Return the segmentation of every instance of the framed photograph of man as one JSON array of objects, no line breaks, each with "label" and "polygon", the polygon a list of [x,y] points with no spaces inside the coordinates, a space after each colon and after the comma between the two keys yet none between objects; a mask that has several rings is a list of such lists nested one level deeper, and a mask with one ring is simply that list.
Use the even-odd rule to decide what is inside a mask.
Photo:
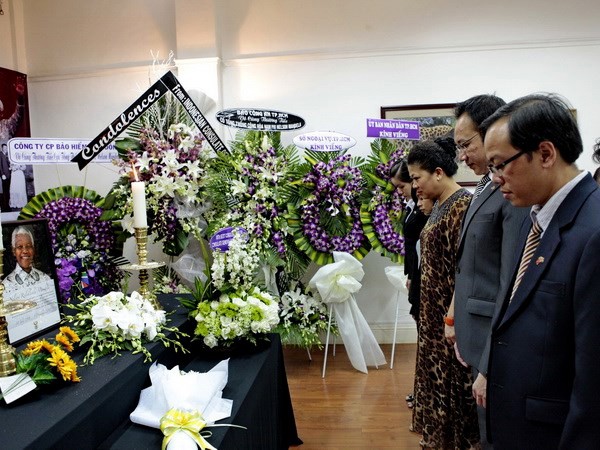
[{"label": "framed photograph of man", "polygon": [[[453,137],[453,132],[455,123],[454,110],[455,104],[451,103],[445,104],[435,104],[392,106],[381,107],[381,118],[388,119],[418,121],[420,125],[420,140],[434,139],[438,137],[447,136]],[[475,175],[470,168],[460,161],[458,161],[458,172],[454,178],[461,186],[475,186],[479,180],[479,176]],[[404,147],[407,152],[412,146],[413,141],[398,141],[399,147]]]},{"label": "framed photograph of man", "polygon": [[35,302],[36,306],[28,310],[7,316],[9,342],[12,344],[21,342],[54,326],[60,322],[60,312],[58,300],[58,287],[50,236],[46,219],[36,219],[35,220],[2,222],[2,241],[4,246],[2,283],[4,287],[3,299],[6,304],[17,301],[30,301]]}]

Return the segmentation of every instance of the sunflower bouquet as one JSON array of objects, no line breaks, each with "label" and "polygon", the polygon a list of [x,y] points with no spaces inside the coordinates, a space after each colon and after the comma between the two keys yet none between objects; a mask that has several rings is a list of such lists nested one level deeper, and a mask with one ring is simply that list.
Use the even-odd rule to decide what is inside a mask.
[{"label": "sunflower bouquet", "polygon": [[4,390],[0,398],[5,397],[7,402],[12,401],[8,399],[9,395],[26,387],[32,381],[37,386],[50,384],[56,382],[80,382],[77,372],[77,365],[68,353],[73,351],[73,344],[80,341],[79,335],[70,328],[63,325],[56,335],[53,343],[45,339],[37,340],[29,342],[24,349],[15,355],[16,375],[13,382]]},{"label": "sunflower bouquet", "polygon": [[64,381],[77,382],[81,381],[77,374],[77,365],[67,352],[73,352],[73,344],[79,342],[79,336],[70,328],[65,326],[59,328],[59,332],[56,335],[54,344],[44,339],[30,342],[27,345],[16,357],[16,367],[17,373],[27,373],[37,385],[50,383],[56,380],[62,379]]}]

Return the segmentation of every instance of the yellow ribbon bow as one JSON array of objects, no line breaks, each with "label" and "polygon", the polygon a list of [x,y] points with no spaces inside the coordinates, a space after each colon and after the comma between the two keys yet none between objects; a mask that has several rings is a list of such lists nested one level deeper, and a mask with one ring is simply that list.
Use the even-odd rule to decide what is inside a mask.
[{"label": "yellow ribbon bow", "polygon": [[169,442],[176,433],[180,431],[183,432],[193,439],[202,450],[217,450],[204,439],[204,437],[210,437],[212,433],[208,431],[204,431],[204,435],[200,432],[207,424],[201,414],[197,411],[187,412],[172,407],[160,420],[160,428],[165,436],[162,445],[162,450],[165,450]]}]

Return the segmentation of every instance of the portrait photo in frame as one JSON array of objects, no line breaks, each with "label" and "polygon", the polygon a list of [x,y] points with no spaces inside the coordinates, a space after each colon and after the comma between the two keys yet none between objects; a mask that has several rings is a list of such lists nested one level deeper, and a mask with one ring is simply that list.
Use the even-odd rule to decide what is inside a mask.
[{"label": "portrait photo in frame", "polygon": [[4,301],[7,305],[12,301],[34,301],[36,306],[28,310],[7,316],[8,336],[10,344],[17,344],[43,332],[56,325],[60,322],[59,293],[50,236],[46,219],[34,219],[23,221],[11,221],[2,223],[2,241],[4,246],[2,283],[4,287]]},{"label": "portrait photo in frame", "polygon": [[[381,107],[381,118],[386,119],[418,121],[420,125],[420,140],[434,139],[438,137],[446,136],[453,137],[453,131],[456,121],[454,115],[455,104],[451,103],[443,104],[431,104]],[[457,154],[458,171],[454,178],[461,186],[475,186],[479,180],[480,176],[475,175],[471,169],[458,159]],[[403,147],[405,151],[409,151],[415,141],[410,141],[398,140],[398,146]]]}]

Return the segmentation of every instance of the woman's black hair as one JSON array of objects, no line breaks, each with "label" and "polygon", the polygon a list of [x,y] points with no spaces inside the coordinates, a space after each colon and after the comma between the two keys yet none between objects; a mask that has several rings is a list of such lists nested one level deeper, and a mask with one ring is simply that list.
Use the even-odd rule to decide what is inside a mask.
[{"label": "woman's black hair", "polygon": [[406,158],[402,158],[402,159],[395,163],[391,168],[389,174],[390,178],[396,178],[400,180],[405,183],[411,183],[412,181],[408,170],[408,166]]},{"label": "woman's black hair", "polygon": [[442,169],[447,176],[451,177],[455,175],[458,169],[458,165],[456,161],[456,147],[453,139],[449,137],[442,137],[434,140],[420,141],[414,145],[407,158],[408,165],[417,165],[428,172],[433,173],[438,167]]},{"label": "woman's black hair", "polygon": [[600,138],[598,139],[597,139],[595,144],[593,148],[593,153],[592,157],[595,162],[600,163]]}]

